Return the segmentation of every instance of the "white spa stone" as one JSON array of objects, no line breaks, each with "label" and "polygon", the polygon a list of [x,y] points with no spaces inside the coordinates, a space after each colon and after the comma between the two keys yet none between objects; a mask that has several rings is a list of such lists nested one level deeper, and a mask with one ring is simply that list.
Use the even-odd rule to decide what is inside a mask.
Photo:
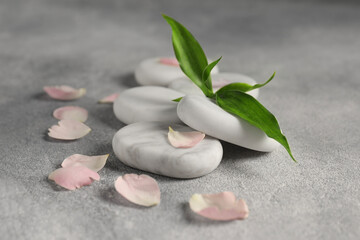
[{"label": "white spa stone", "polygon": [[119,120],[126,124],[142,121],[157,121],[171,123],[181,123],[181,122],[177,115],[176,111],[177,103],[172,101],[172,100],[183,96],[183,94],[174,90],[162,87],[152,86],[142,86],[133,88],[123,91],[115,101],[113,107],[115,115]]},{"label": "white spa stone", "polygon": [[245,121],[225,111],[209,99],[203,96],[197,95],[187,95],[178,103],[177,112],[178,116],[184,123],[193,128],[206,134],[225,141],[247,148],[259,151],[270,152],[278,148],[281,145],[273,139],[268,137],[264,132]]},{"label": "white spa stone", "polygon": [[[192,148],[175,148],[170,144],[167,136],[169,124],[157,122],[138,122],[124,127],[117,132],[113,139],[112,144],[115,154],[121,162],[131,167],[158,174],[176,178],[193,178],[205,175],[217,168],[222,158],[223,150],[220,142],[216,139],[206,136],[202,141]],[[177,131],[194,131],[193,129],[182,125],[172,124],[171,127]]]},{"label": "white spa stone", "polygon": [[[256,84],[256,81],[249,77],[245,75],[234,73],[219,73],[215,74],[212,74],[213,91],[215,92],[222,87],[228,84],[236,82],[246,83],[252,85]],[[167,87],[189,95],[191,94],[204,95],[200,88],[195,85],[188,77],[184,76],[182,77],[177,79],[171,82]],[[259,94],[259,89],[257,89],[247,92],[247,94],[251,95],[255,98],[257,98]]]},{"label": "white spa stone", "polygon": [[[135,78],[137,82],[141,85],[151,85],[166,86],[174,80],[181,77],[185,76],[179,66],[170,65],[164,64],[160,62],[161,57],[156,57],[158,58],[153,58],[142,61],[139,65],[135,70]],[[218,72],[217,66],[212,70],[213,74]]]}]

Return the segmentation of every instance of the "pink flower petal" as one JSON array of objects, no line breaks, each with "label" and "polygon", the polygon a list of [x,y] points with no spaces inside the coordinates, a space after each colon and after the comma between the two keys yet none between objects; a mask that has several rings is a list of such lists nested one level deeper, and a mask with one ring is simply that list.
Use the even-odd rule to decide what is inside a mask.
[{"label": "pink flower petal", "polygon": [[194,194],[189,201],[190,207],[194,212],[204,217],[215,220],[226,221],[240,219],[244,219],[248,217],[249,211],[246,202],[242,199],[236,200],[235,195],[231,192],[222,192],[215,194]]},{"label": "pink flower petal", "polygon": [[49,130],[48,135],[53,138],[64,140],[71,140],[78,139],[88,134],[91,130],[88,126],[78,121],[74,120],[62,120],[58,122],[58,125],[54,125],[50,128],[47,130]]},{"label": "pink flower petal", "polygon": [[87,120],[88,116],[88,111],[85,109],[80,107],[74,106],[66,106],[58,108],[55,111],[54,109],[53,116],[56,118],[60,120],[76,120],[81,122],[85,122]]},{"label": "pink flower petal", "polygon": [[83,166],[88,168],[93,171],[97,172],[101,170],[104,166],[106,163],[109,154],[96,156],[89,156],[78,154],[74,154],[64,160],[61,165],[65,168],[70,167],[79,166]]},{"label": "pink flower petal", "polygon": [[81,187],[86,185],[90,185],[94,180],[99,180],[100,178],[99,174],[83,166],[73,166],[75,167],[60,168],[51,173],[48,178],[51,180],[55,181],[55,183],[69,190],[74,190]]},{"label": "pink flower petal", "polygon": [[185,132],[181,132],[175,131],[170,127],[169,126],[168,138],[172,146],[173,146],[177,148],[190,148],[194,146],[203,140],[205,136],[205,134],[197,131]]},{"label": "pink flower petal", "polygon": [[44,90],[51,98],[59,100],[72,100],[77,99],[85,95],[86,91],[86,89],[85,88],[75,89],[69,86],[63,85],[61,86],[46,86],[43,88]]},{"label": "pink flower petal", "polygon": [[159,60],[161,64],[173,66],[179,66],[179,64],[176,58],[160,58],[160,60]]},{"label": "pink flower petal", "polygon": [[151,177],[147,175],[127,174],[118,178],[115,182],[115,189],[125,198],[131,202],[140,205],[149,207],[150,206],[156,205],[160,203],[160,190],[156,180]]},{"label": "pink flower petal", "polygon": [[113,94],[112,94],[108,96],[103,98],[104,99],[99,100],[99,103],[112,103],[118,98],[119,94],[120,93],[115,93]]}]

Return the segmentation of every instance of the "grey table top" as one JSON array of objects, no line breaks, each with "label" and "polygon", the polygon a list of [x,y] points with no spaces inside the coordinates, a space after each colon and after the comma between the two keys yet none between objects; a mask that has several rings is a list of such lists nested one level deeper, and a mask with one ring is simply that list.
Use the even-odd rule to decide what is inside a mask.
[{"label": "grey table top", "polygon": [[[360,166],[359,162],[360,148],[360,3],[355,1],[177,1],[172,1],[57,0],[2,0],[0,4],[0,231],[0,239],[359,239],[360,235]],[[142,208],[128,203],[114,192],[113,181],[124,173],[141,173],[120,163],[112,153],[111,142],[113,134],[124,125],[114,117],[111,105],[96,104],[97,100],[107,95],[136,85],[133,78],[134,68],[142,59],[172,54],[169,27],[159,13],[165,13],[181,21],[196,35],[210,58],[224,56],[219,66],[221,70],[246,74],[261,82],[277,71],[276,79],[261,91],[260,101],[277,116],[299,163],[295,164],[282,148],[267,155],[224,143],[224,158],[221,164],[213,173],[197,179],[179,180],[152,175],[159,183],[162,193],[161,205],[151,208]],[[87,123],[93,129],[91,133],[78,141],[66,142],[54,141],[46,137],[46,129],[57,122],[51,115],[54,109],[68,103],[51,100],[42,91],[42,86],[59,84],[86,87],[88,92],[84,98],[70,103],[87,108],[91,114]],[[64,158],[75,153],[91,155],[111,153],[108,163],[100,173],[101,181],[75,191],[65,191],[47,180],[48,174],[58,167]],[[250,214],[247,220],[220,223],[207,220],[193,214],[186,203],[193,193],[214,193],[227,190],[231,191],[248,202]]]}]

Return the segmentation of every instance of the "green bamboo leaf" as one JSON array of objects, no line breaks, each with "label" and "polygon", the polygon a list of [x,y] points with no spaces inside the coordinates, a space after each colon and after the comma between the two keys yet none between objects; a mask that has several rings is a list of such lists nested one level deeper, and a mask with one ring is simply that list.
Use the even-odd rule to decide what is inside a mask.
[{"label": "green bamboo leaf", "polygon": [[180,97],[178,98],[171,100],[175,102],[180,102],[183,97]]},{"label": "green bamboo leaf", "polygon": [[220,57],[220,58],[213,62],[208,65],[204,70],[202,74],[202,82],[204,82],[207,88],[213,93],[212,82],[210,74],[212,70],[218,63],[221,59],[223,57]]},{"label": "green bamboo leaf", "polygon": [[245,83],[232,83],[225,86],[218,90],[217,93],[220,93],[228,91],[235,91],[246,92],[262,87],[266,85],[274,78],[275,74],[275,71],[272,76],[264,83],[262,84],[258,84],[252,85]]},{"label": "green bamboo leaf", "polygon": [[213,96],[213,92],[209,90],[205,84],[202,80],[202,75],[204,70],[208,65],[207,58],[203,50],[198,42],[188,30],[181,24],[175,20],[170,17],[163,14],[164,19],[168,22],[172,29],[172,41],[175,54],[178,61],[183,72],[203,91],[205,95],[209,97]]},{"label": "green bamboo leaf", "polygon": [[226,111],[237,116],[265,132],[268,137],[272,138],[280,143],[287,151],[293,160],[296,161],[291,152],[290,147],[285,136],[281,132],[279,124],[274,115],[270,112],[254,98],[247,94],[240,91],[223,91],[216,94],[216,101],[219,106]]}]

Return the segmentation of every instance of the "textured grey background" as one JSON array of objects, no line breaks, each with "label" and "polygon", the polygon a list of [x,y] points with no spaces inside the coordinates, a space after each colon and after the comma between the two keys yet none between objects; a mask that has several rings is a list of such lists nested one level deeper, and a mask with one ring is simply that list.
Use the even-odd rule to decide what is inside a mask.
[{"label": "textured grey background", "polygon": [[[0,0],[0,239],[247,239],[360,239],[359,147],[360,127],[360,5],[358,1],[188,1],[42,0]],[[114,192],[113,181],[120,175],[137,171],[121,164],[113,155],[111,145],[112,136],[122,125],[113,115],[111,105],[100,105],[95,102],[102,97],[135,85],[132,74],[136,65],[144,58],[172,54],[169,27],[161,17],[162,12],[174,17],[189,27],[199,40],[210,58],[223,57],[220,66],[221,70],[244,73],[261,82],[265,80],[276,70],[277,75],[274,81],[261,91],[260,101],[277,116],[299,163],[293,163],[283,148],[267,155],[224,143],[224,158],[221,164],[213,173],[198,179],[178,180],[152,175],[159,182],[162,193],[161,205],[151,208],[141,208],[127,202]],[[71,103],[87,108],[91,113],[87,123],[94,131],[79,141],[65,142],[52,140],[46,137],[46,129],[57,121],[50,115],[55,108],[69,104],[49,99],[42,91],[43,85],[65,84],[87,88],[88,92],[84,98]],[[47,180],[47,175],[59,166],[63,159],[74,153],[91,154],[111,153],[108,163],[100,173],[101,181],[73,192],[63,190]],[[246,200],[251,213],[247,220],[222,223],[213,222],[194,215],[189,209],[187,201],[194,192],[212,193],[227,190]]]}]

